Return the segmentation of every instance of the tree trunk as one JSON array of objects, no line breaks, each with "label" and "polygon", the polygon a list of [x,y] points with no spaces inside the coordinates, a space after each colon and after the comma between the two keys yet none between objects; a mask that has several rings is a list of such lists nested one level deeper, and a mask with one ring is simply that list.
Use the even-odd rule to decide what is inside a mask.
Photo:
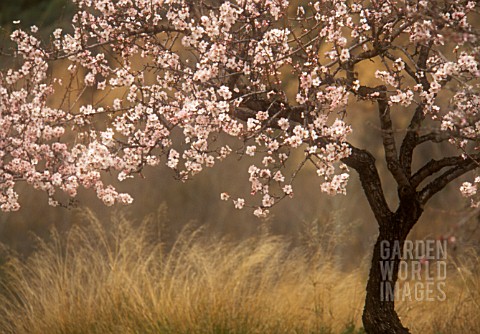
[{"label": "tree trunk", "polygon": [[379,234],[376,242],[374,248],[370,271],[366,291],[366,299],[362,318],[363,322],[364,328],[368,334],[405,334],[410,333],[408,329],[403,326],[395,310],[395,305],[394,301],[395,297],[394,291],[398,276],[398,271],[405,241],[409,232],[418,220],[419,216],[414,213],[418,210],[414,210],[406,216],[397,212],[386,222],[379,222]]}]

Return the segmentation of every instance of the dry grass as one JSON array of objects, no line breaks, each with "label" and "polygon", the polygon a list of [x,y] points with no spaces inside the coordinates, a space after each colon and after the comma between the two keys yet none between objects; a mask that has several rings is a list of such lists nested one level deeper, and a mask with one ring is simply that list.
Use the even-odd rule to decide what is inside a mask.
[{"label": "dry grass", "polygon": [[[107,228],[88,212],[84,216],[84,226],[75,226],[65,237],[54,233],[49,242],[40,242],[39,250],[25,262],[12,260],[7,267],[6,287],[0,301],[0,329],[2,333],[28,334],[88,333],[353,333],[360,327],[366,275],[362,268],[346,273],[335,267],[335,257],[320,247],[314,252],[293,246],[286,240],[266,234],[239,242],[229,242],[210,236],[201,229],[183,231],[174,245],[166,246],[153,240],[159,240],[153,220],[134,225],[120,216]],[[448,286],[455,295],[449,294],[446,302],[408,305],[402,304],[400,310],[405,322],[417,333],[475,333],[479,327],[478,293],[480,286],[479,274],[462,268],[461,275],[450,276]]]},{"label": "dry grass", "polygon": [[454,334],[471,334],[480,333],[480,256],[475,252],[466,252],[461,258],[461,260],[450,259],[449,264],[449,269],[445,283],[446,300],[442,302],[433,302],[429,301],[417,302],[413,302],[407,301],[399,304],[397,308],[403,322],[410,328],[413,333]]},{"label": "dry grass", "polygon": [[151,224],[147,222],[135,227],[120,217],[111,226],[112,230],[108,231],[95,217],[87,213],[84,227],[76,227],[63,237],[54,234],[51,242],[41,244],[40,248],[25,264],[17,263],[10,279],[12,293],[2,307],[3,316],[0,325],[4,332],[15,333],[237,333],[328,333],[330,328],[337,332],[352,322],[359,323],[363,289],[356,272],[345,274],[334,269],[330,261],[320,262],[314,267],[298,249],[293,248],[285,241],[276,237],[264,236],[235,243],[209,238],[202,230],[184,231],[168,252],[160,244],[152,242]]}]

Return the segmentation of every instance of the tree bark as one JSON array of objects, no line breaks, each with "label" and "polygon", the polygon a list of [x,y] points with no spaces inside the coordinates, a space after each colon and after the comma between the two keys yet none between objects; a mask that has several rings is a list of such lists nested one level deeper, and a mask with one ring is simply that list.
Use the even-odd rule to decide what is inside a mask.
[{"label": "tree bark", "polygon": [[418,220],[421,214],[422,210],[417,201],[407,201],[415,206],[401,204],[397,212],[393,213],[388,220],[379,222],[379,234],[375,244],[372,258],[370,271],[366,291],[366,299],[362,318],[365,331],[369,334],[406,334],[410,333],[408,329],[403,326],[395,310],[395,285],[397,281],[400,262],[404,244],[409,232]]}]

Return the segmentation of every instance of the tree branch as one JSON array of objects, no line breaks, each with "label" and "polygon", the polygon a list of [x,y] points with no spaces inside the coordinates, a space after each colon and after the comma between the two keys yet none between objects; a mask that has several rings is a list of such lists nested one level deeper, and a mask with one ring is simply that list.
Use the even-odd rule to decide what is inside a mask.
[{"label": "tree branch", "polygon": [[452,137],[448,132],[444,133],[440,133],[435,131],[424,135],[417,138],[417,145],[421,144],[428,141],[439,143],[449,139]]},{"label": "tree branch", "polygon": [[[448,157],[438,160],[432,159],[421,168],[410,178],[410,182],[413,188],[415,188],[423,181],[428,177],[431,176],[446,167],[459,165],[466,160],[460,156],[455,156],[453,157]],[[475,155],[472,159],[474,160],[480,158],[480,155]]]},{"label": "tree branch", "polygon": [[375,163],[375,159],[371,153],[365,150],[359,149],[351,145],[350,146],[352,152],[349,157],[342,159],[343,162],[358,172],[362,187],[372,210],[379,224],[388,224],[393,214],[389,208],[384,195],[379,175]]},{"label": "tree branch", "polygon": [[[255,118],[258,111],[268,111],[270,117],[281,118],[286,118],[297,123],[303,124],[307,116],[305,112],[308,110],[303,106],[290,106],[287,104],[283,104],[279,102],[275,102],[258,99],[245,101],[242,106],[235,107],[232,112],[232,116],[243,121],[248,121],[249,118]],[[277,126],[270,121],[270,126],[277,129]]]},{"label": "tree branch", "polygon": [[[123,35],[124,38],[127,38],[144,35],[153,35],[158,34],[164,32],[175,32],[182,33],[186,35],[190,35],[192,33],[186,29],[178,29],[172,26],[164,24],[161,24],[156,26],[146,26],[142,28],[137,30],[131,31]],[[49,54],[50,60],[59,60],[68,58],[72,56],[75,56],[81,52],[99,47],[113,43],[117,40],[119,35],[115,35],[113,38],[86,46],[81,50],[70,53],[63,54],[59,55],[56,54],[56,51]]]},{"label": "tree branch", "polygon": [[441,190],[449,183],[455,179],[472,170],[478,167],[478,162],[471,158],[467,158],[462,161],[455,166],[448,170],[424,187],[419,193],[419,199],[422,204],[425,204],[430,198]]},{"label": "tree branch", "polygon": [[361,86],[356,93],[362,98],[375,98],[377,101],[379,109],[379,117],[382,131],[381,131],[386,162],[389,170],[396,181],[401,194],[406,193],[411,193],[411,189],[408,177],[407,176],[401,166],[398,157],[394,135],[393,127],[390,115],[390,109],[387,98],[387,87],[382,85],[383,86],[371,87]]},{"label": "tree branch", "polygon": [[461,131],[440,131],[435,130],[432,132],[418,137],[417,141],[417,145],[430,141],[436,143],[440,143],[448,140],[453,138],[458,139],[470,141],[475,141],[478,139],[471,137],[469,137],[459,132]]},{"label": "tree branch", "polygon": [[379,115],[382,132],[381,131],[387,167],[396,181],[399,187],[404,188],[410,188],[409,181],[399,163],[394,134],[393,127],[390,115],[390,108],[388,104],[386,90],[388,89],[384,86],[379,86],[378,89],[380,96],[377,101],[379,109]]},{"label": "tree branch", "polygon": [[[419,104],[416,109],[409,125],[401,146],[399,158],[400,164],[405,174],[409,177],[411,174],[411,168],[413,155],[413,151],[418,144],[418,130],[425,117],[424,110],[423,112],[424,104]],[[421,70],[426,69],[426,64],[430,50],[431,44],[423,45],[420,49],[416,67]],[[424,92],[429,90],[429,83],[425,75],[422,75],[418,80],[422,84]]]}]

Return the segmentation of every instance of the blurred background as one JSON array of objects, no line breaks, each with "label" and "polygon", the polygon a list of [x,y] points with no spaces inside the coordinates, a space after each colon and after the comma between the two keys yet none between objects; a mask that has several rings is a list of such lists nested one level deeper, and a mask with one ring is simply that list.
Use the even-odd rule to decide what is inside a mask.
[{"label": "blurred background", "polygon": [[[234,239],[241,239],[266,231],[275,235],[286,236],[299,243],[304,242],[305,231],[317,230],[315,242],[327,242],[329,234],[347,234],[346,241],[332,246],[342,258],[342,266],[354,267],[362,257],[370,252],[370,247],[376,236],[376,224],[359,183],[356,173],[352,171],[346,196],[331,197],[320,192],[320,180],[313,169],[305,168],[295,183],[295,195],[293,199],[284,201],[272,210],[272,215],[266,220],[260,220],[253,216],[249,210],[236,210],[231,203],[220,201],[220,193],[225,191],[235,196],[247,193],[249,187],[247,170],[252,161],[232,156],[225,161],[203,172],[190,181],[183,183],[176,181],[172,172],[167,167],[146,168],[143,179],[128,180],[118,187],[134,196],[134,203],[127,207],[105,207],[91,191],[80,191],[75,209],[55,208],[48,206],[46,195],[31,188],[19,188],[22,209],[13,213],[0,213],[0,242],[23,256],[28,256],[34,248],[34,236],[49,237],[49,227],[55,226],[59,231],[68,231],[74,224],[82,224],[82,213],[88,209],[108,225],[113,214],[120,212],[127,217],[137,220],[154,215],[165,208],[167,213],[163,228],[167,230],[173,240],[179,231],[187,224],[203,226],[213,235],[219,234]],[[420,222],[409,236],[413,239],[431,239],[455,237],[455,247],[471,246],[478,243],[480,231],[477,213],[470,210],[467,201],[461,198],[458,188],[462,180],[458,180],[434,198],[429,204]],[[43,38],[48,42],[48,35],[58,26],[68,29],[68,20],[74,13],[74,7],[67,0],[18,0],[14,1],[0,1],[0,49],[8,46],[8,35],[17,26],[27,29],[32,25],[37,25]],[[374,105],[353,103],[347,113],[348,120],[353,126],[354,131],[351,140],[358,147],[367,148],[376,156],[386,195],[392,207],[395,206],[396,190],[383,162],[383,152],[379,138],[379,127]],[[452,148],[424,145],[416,153],[415,157],[419,167],[421,162],[446,154]],[[400,130],[406,127],[410,113],[403,111],[393,113],[395,123]],[[374,73],[367,68],[361,69],[362,82],[374,85],[376,80],[368,73]],[[12,20],[20,20],[19,25],[13,25]],[[401,139],[405,132],[399,131],[398,135]],[[373,63],[367,66],[377,66]]]}]

